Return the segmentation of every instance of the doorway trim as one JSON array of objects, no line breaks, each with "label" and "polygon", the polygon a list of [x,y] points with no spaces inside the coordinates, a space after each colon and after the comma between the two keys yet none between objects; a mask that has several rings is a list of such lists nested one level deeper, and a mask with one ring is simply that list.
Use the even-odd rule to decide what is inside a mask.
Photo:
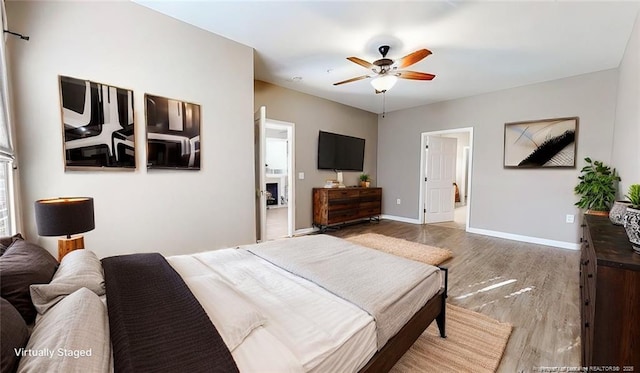
[{"label": "doorway trim", "polygon": [[[288,172],[287,176],[288,190],[287,213],[287,237],[293,237],[295,230],[295,177],[294,179],[295,171],[295,123],[282,121],[266,118],[265,123],[265,129],[287,130],[287,134],[288,148],[287,147],[288,155],[287,159],[288,165]],[[265,232],[265,236],[267,236],[267,232]],[[266,210],[266,205],[264,207]]]},{"label": "doorway trim", "polygon": [[421,133],[420,153],[420,167],[419,190],[419,224],[426,224],[425,221],[424,211],[425,207],[425,180],[426,152],[424,150],[427,144],[427,140],[428,136],[443,135],[448,134],[461,133],[465,132],[469,133],[469,168],[466,177],[468,181],[467,198],[466,204],[467,214],[465,230],[468,232],[470,228],[471,208],[472,192],[473,158],[473,143],[474,139],[473,132],[473,127],[465,127],[461,128],[424,132]]}]

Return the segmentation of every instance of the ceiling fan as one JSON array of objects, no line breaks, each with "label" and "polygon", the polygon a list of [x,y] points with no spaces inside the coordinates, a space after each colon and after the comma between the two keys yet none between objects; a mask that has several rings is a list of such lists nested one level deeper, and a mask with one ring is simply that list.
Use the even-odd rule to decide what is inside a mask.
[{"label": "ceiling fan", "polygon": [[433,53],[426,49],[421,49],[407,55],[395,61],[386,57],[390,49],[389,45],[384,45],[377,48],[383,57],[371,63],[357,57],[347,57],[348,60],[371,70],[374,74],[360,76],[332,84],[335,86],[356,81],[370,78],[374,78],[371,82],[372,86],[376,89],[376,93],[383,93],[390,89],[396,82],[398,78],[414,80],[432,80],[436,75],[420,72],[403,70],[399,70],[415,64]]}]

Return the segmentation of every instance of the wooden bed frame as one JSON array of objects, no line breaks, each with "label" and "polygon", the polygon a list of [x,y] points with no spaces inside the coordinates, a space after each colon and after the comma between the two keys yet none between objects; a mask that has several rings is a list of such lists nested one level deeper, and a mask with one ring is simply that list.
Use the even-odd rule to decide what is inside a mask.
[{"label": "wooden bed frame", "polygon": [[[142,370],[183,372],[187,361],[194,364],[204,361],[199,354],[194,355],[190,348],[184,359],[173,359],[179,364],[167,370],[166,361],[154,359],[146,359],[142,355],[133,353],[128,341],[119,336],[126,335],[135,339],[134,344],[144,342],[146,333],[145,325],[135,321],[152,314],[157,316],[162,320],[174,320],[176,314],[189,314],[193,303],[178,300],[176,307],[166,307],[160,315],[154,304],[145,301],[149,293],[148,281],[140,281],[142,277],[149,279],[164,278],[167,283],[173,281],[171,286],[151,287],[158,292],[154,297],[167,297],[167,304],[181,297],[185,289],[196,304],[198,302],[182,279],[159,253],[127,255],[102,259],[107,294],[121,294],[125,288],[128,297],[116,297],[111,299],[125,298],[127,302],[109,302],[110,330],[112,341],[117,340],[124,341],[117,346],[113,344],[114,366],[155,366],[160,362],[164,365]],[[444,273],[444,287],[413,315],[410,319],[380,350],[379,349],[358,373],[377,373],[388,372],[407,351],[435,319],[441,335],[445,339],[446,305],[448,282],[448,268],[439,267]],[[174,343],[154,343],[150,346],[161,355],[168,353],[176,357],[176,352],[185,347],[184,340],[175,338],[175,334],[190,335],[187,326],[194,329],[195,321],[207,319],[206,325],[213,326],[204,310],[200,308],[200,315],[194,315],[191,319],[181,318],[182,324],[172,328],[163,328],[164,340]],[[162,258],[165,268],[170,268],[173,278],[165,276],[158,270],[159,265],[149,266],[150,260],[157,257]],[[148,271],[141,277],[135,270],[141,266]],[[126,320],[122,316],[124,309],[128,310],[129,316]],[[210,356],[208,361],[217,361],[220,356]],[[110,319],[114,315],[119,315],[121,320],[116,319],[119,323]],[[226,350],[227,357],[233,362],[230,352]],[[135,316],[135,320],[131,321],[131,314]],[[122,352],[118,359],[117,350]],[[173,294],[166,291],[173,288]],[[114,328],[121,334],[114,334]],[[219,343],[224,344],[221,337]],[[118,263],[127,260],[124,264]]]},{"label": "wooden bed frame", "polygon": [[448,268],[440,267],[445,276],[444,288],[432,298],[401,328],[399,332],[386,343],[368,362],[358,373],[371,373],[388,372],[395,364],[408,350],[419,337],[435,319],[437,323],[441,337],[446,339],[446,303],[448,283]]}]

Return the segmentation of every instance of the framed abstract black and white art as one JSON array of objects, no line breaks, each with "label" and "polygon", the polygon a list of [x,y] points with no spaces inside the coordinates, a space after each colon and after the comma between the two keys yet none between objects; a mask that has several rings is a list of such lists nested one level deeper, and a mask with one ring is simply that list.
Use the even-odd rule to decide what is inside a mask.
[{"label": "framed abstract black and white art", "polygon": [[92,170],[103,169],[135,169],[136,165],[135,155],[133,97],[133,91],[91,81],[64,76],[59,76],[59,80],[61,103],[61,113],[63,125],[63,140],[65,159],[65,169],[85,169]]},{"label": "framed abstract black and white art", "polygon": [[145,104],[147,136],[147,169],[175,169],[200,170],[200,105],[152,95],[145,93]]},{"label": "framed abstract black and white art", "polygon": [[504,168],[553,168],[561,167],[570,168],[575,167],[577,134],[579,117],[560,118],[518,122],[506,123],[504,133]]}]

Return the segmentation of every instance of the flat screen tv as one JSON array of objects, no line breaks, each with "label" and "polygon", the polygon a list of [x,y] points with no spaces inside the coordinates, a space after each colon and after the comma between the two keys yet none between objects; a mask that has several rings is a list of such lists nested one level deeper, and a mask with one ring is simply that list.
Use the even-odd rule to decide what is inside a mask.
[{"label": "flat screen tv", "polygon": [[359,138],[327,132],[319,131],[318,148],[318,169],[327,169],[341,171],[363,171],[365,139]]}]

